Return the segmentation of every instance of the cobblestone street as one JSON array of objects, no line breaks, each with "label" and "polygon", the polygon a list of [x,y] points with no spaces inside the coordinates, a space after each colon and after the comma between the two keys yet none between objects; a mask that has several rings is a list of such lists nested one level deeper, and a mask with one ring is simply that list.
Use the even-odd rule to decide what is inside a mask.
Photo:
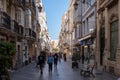
[{"label": "cobblestone street", "polygon": [[33,63],[16,71],[15,70],[12,74],[11,72],[11,80],[117,80],[117,77],[115,77],[109,74],[105,73],[97,74],[96,72],[96,76],[94,79],[91,75],[91,77],[84,78],[84,77],[80,75],[79,71],[81,70],[77,69],[72,69],[71,66],[71,62],[70,60],[66,62],[65,63],[62,59],[62,61],[58,63],[58,67],[56,68],[53,67],[53,69],[52,73],[49,73],[48,70],[48,66],[46,63],[44,70],[43,75],[40,75],[39,68],[35,68],[35,64]]}]

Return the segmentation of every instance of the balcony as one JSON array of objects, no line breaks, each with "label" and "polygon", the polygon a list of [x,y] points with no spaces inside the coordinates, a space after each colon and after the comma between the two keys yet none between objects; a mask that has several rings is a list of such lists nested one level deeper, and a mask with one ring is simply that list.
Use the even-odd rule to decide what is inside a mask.
[{"label": "balcony", "polygon": [[9,30],[11,29],[10,19],[10,15],[9,17],[5,12],[0,11],[0,28],[10,29]]},{"label": "balcony", "polygon": [[32,32],[30,28],[26,28],[25,33],[26,33],[26,37],[31,37],[31,32]]},{"label": "balcony", "polygon": [[32,32],[32,37],[35,38],[36,38],[36,34],[33,30]]},{"label": "balcony", "polygon": [[17,33],[19,33],[19,28],[18,23],[14,20],[12,21],[13,27],[13,31]]},{"label": "balcony", "polygon": [[11,30],[16,33],[22,36],[23,34],[23,27],[22,26],[18,24],[19,23],[14,20],[12,20],[11,22],[12,26],[11,24],[12,27]]},{"label": "balcony", "polygon": [[66,48],[70,47],[70,43],[68,42],[64,42],[63,44],[65,48]]},{"label": "balcony", "polygon": [[24,32],[23,30],[23,26],[19,25],[19,30],[20,28],[19,33],[21,36],[22,36]]}]

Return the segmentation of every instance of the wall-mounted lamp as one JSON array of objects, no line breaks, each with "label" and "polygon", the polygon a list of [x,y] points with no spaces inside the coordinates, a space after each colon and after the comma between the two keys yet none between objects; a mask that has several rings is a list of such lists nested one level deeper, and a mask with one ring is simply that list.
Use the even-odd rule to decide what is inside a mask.
[{"label": "wall-mounted lamp", "polygon": [[78,7],[78,3],[76,1],[74,4],[74,8],[76,11]]}]

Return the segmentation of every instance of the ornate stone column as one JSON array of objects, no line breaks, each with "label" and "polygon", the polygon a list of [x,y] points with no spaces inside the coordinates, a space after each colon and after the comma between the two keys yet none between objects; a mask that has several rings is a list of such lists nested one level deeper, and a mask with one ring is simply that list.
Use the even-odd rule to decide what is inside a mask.
[{"label": "ornate stone column", "polygon": [[104,55],[103,59],[105,60],[103,60],[104,62],[103,61],[104,69],[107,69],[106,66],[107,68],[108,58],[110,54],[110,33],[109,22],[108,24],[109,20],[108,13],[108,8],[105,8],[105,16],[104,14],[105,18],[105,44]]},{"label": "ornate stone column", "polygon": [[100,65],[100,14],[98,12],[97,17],[97,33],[96,46],[97,47],[96,50],[95,58],[96,64],[97,69]]}]

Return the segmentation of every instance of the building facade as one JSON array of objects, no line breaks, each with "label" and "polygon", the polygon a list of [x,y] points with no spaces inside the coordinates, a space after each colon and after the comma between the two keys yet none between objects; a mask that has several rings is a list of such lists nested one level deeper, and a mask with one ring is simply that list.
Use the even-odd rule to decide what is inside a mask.
[{"label": "building facade", "polygon": [[76,36],[78,40],[78,44],[80,44],[80,47],[78,47],[79,50],[81,55],[82,55],[86,56],[84,57],[88,59],[88,62],[89,64],[90,56],[94,56],[96,51],[96,36],[97,20],[96,16],[97,12],[97,9],[96,0],[79,0],[78,2],[78,6],[77,10],[78,8],[77,14],[77,18],[78,16],[76,23],[76,32],[75,36]]},{"label": "building facade", "polygon": [[59,52],[58,41],[59,40],[51,40],[51,48],[52,48],[51,52],[54,53]]},{"label": "building facade", "polygon": [[50,34],[49,34],[47,26],[46,14],[44,10],[43,4],[41,2],[39,9],[40,9],[40,13],[38,13],[39,22],[41,26],[40,37],[40,47],[41,45],[40,50],[43,51],[49,51],[47,52],[51,51],[51,43],[50,45],[51,41]]},{"label": "building facade", "polygon": [[102,67],[104,70],[109,72],[113,74],[120,75],[120,58],[119,60],[120,56],[119,57],[120,53],[120,36],[119,38],[120,30],[120,20],[119,22],[120,18],[120,1],[118,0],[97,0],[97,11],[98,9],[97,18],[98,18],[97,21],[97,55],[96,53],[97,64],[98,68]]},{"label": "building facade", "polygon": [[37,34],[39,33],[40,29],[40,24],[38,23],[38,19],[36,19],[36,7],[35,3],[36,4],[35,0],[28,0],[30,1],[26,0],[27,1],[23,0],[0,0],[0,41],[5,41],[10,42],[16,44],[16,53],[13,58],[13,68],[18,68],[23,65],[28,64],[31,60],[32,57],[35,56],[36,52],[35,45],[36,47],[37,38],[36,40],[37,35],[36,37],[36,32],[38,32]]},{"label": "building facade", "polygon": [[[0,34],[1,32],[0,36],[0,40],[3,41],[11,42],[16,44],[16,55],[14,57],[14,61],[13,59],[14,63],[13,65],[14,69],[17,65],[18,64],[22,64],[23,57],[22,50],[22,41],[23,37],[24,33],[23,35],[24,28],[25,26],[24,21],[23,21],[19,19],[24,18],[23,15],[24,16],[23,12],[24,12],[24,8],[21,8],[25,5],[21,4],[24,2],[18,1],[12,1],[12,2],[9,0],[1,0],[0,3]],[[23,16],[22,17],[18,14],[21,10],[21,13]],[[19,6],[16,5],[20,4],[19,5]]]},{"label": "building facade", "polygon": [[[94,52],[95,54],[96,38],[96,31],[97,23],[96,25],[97,21],[96,16],[97,11],[96,0],[71,0],[70,5],[67,12],[68,20],[67,19],[65,23],[66,25],[67,27],[68,25],[68,33],[69,37],[70,45],[69,45],[71,53],[80,53],[78,54],[83,55],[87,58],[89,58],[91,54],[92,56]],[[66,37],[65,35],[66,38],[64,38],[67,42],[67,35]],[[66,34],[65,31],[64,33]],[[63,22],[62,24],[64,24]]]}]

